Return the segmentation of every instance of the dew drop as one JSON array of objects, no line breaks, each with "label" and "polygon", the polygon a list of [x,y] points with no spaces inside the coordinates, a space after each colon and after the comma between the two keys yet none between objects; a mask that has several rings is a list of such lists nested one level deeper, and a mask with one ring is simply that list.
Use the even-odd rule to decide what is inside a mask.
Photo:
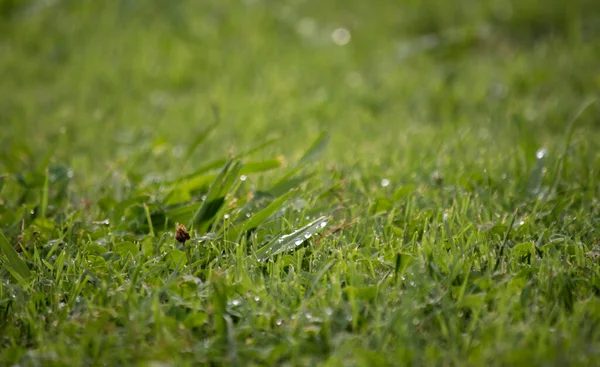
[{"label": "dew drop", "polygon": [[381,181],[381,185],[382,187],[386,187],[390,184],[390,180],[386,178],[383,178]]},{"label": "dew drop", "polygon": [[241,175],[240,178],[241,181],[246,181],[247,177],[246,175]]},{"label": "dew drop", "polygon": [[543,149],[539,149],[536,153],[536,157],[537,159],[541,159],[545,157],[547,154],[547,153],[546,149],[542,148]]},{"label": "dew drop", "polygon": [[331,36],[332,39],[334,43],[341,46],[349,43],[351,38],[351,35],[349,30],[345,28],[339,28],[334,30]]}]

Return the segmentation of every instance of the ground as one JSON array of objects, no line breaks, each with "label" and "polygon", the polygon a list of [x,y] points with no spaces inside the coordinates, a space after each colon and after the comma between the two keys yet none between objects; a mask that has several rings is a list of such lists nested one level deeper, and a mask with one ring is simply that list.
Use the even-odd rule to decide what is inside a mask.
[{"label": "ground", "polygon": [[444,0],[406,1],[217,0],[189,1],[0,0],[0,354],[1,365],[304,365],[351,366],[418,365],[439,366],[597,365],[600,361],[600,66],[600,6],[594,1]]}]

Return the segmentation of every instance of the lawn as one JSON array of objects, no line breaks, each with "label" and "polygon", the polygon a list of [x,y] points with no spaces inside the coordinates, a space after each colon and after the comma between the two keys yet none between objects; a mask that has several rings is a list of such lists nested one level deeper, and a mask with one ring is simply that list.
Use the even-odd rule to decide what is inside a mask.
[{"label": "lawn", "polygon": [[133,365],[150,366],[223,365],[252,366],[591,366],[600,364],[600,8],[596,0],[422,0],[333,1],[277,0],[0,0],[0,365],[41,366]]}]

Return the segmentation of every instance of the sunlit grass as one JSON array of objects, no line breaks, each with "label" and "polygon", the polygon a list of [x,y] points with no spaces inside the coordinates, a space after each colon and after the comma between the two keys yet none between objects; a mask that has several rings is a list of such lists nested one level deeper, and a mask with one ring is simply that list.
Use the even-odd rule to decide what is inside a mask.
[{"label": "sunlit grass", "polygon": [[[0,316],[0,365],[119,365],[164,363],[176,365],[592,365],[598,364],[600,207],[599,103],[600,7],[593,2],[497,1],[460,1],[461,6],[443,0],[358,2],[268,1],[0,1]],[[185,225],[192,238],[176,237],[177,225]]]}]

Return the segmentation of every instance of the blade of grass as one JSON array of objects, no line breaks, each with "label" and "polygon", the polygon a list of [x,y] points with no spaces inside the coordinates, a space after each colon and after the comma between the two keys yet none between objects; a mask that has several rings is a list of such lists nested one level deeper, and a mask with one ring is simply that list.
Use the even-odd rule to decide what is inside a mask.
[{"label": "blade of grass", "polygon": [[184,156],[180,170],[181,173],[191,157],[198,147],[207,139],[210,134],[216,127],[218,123],[215,123],[198,133],[192,142],[188,147]]},{"label": "blade of grass", "polygon": [[574,133],[575,128],[575,124],[587,109],[593,105],[596,101],[595,99],[591,99],[582,103],[581,107],[577,111],[573,117],[570,121],[568,126],[566,132],[565,140],[563,150],[556,164],[551,185],[550,186],[550,192],[554,189],[556,184],[558,181],[559,172],[562,166],[571,143],[571,140]]},{"label": "blade of grass", "polygon": [[11,269],[11,273],[16,274],[24,280],[28,280],[32,275],[31,271],[28,268],[24,261],[23,261],[2,232],[0,232],[0,248],[5,255],[7,259],[7,263],[4,263],[10,271]]},{"label": "blade of grass", "polygon": [[301,245],[306,240],[310,239],[315,234],[322,230],[327,224],[329,217],[325,216],[321,216],[303,227],[289,234],[275,238],[266,245],[257,250],[255,254],[259,261],[263,261],[271,257],[284,252],[293,250]]},{"label": "blade of grass", "polygon": [[193,229],[194,225],[200,233],[204,233],[210,224],[210,222],[214,217],[224,203],[226,195],[233,184],[238,178],[242,165],[240,161],[229,160],[219,173],[211,185],[204,201],[191,219],[188,227]]},{"label": "blade of grass", "polygon": [[44,184],[42,192],[41,213],[41,218],[45,218],[48,205],[49,180],[49,170],[50,169],[46,168],[45,173]]},{"label": "blade of grass", "polygon": [[329,134],[325,131],[323,131],[312,144],[299,161],[297,162],[297,166],[300,166],[304,164],[318,156],[327,146],[329,141]]},{"label": "blade of grass", "polygon": [[252,229],[257,227],[265,221],[270,217],[285,204],[285,202],[297,192],[297,190],[292,190],[272,202],[265,208],[254,215],[245,222],[242,229],[241,234],[242,234]]},{"label": "blade of grass", "polygon": [[240,174],[248,175],[250,174],[259,173],[271,170],[278,168],[282,165],[282,159],[269,159],[269,160],[250,162],[245,162],[243,167],[240,172]]}]

